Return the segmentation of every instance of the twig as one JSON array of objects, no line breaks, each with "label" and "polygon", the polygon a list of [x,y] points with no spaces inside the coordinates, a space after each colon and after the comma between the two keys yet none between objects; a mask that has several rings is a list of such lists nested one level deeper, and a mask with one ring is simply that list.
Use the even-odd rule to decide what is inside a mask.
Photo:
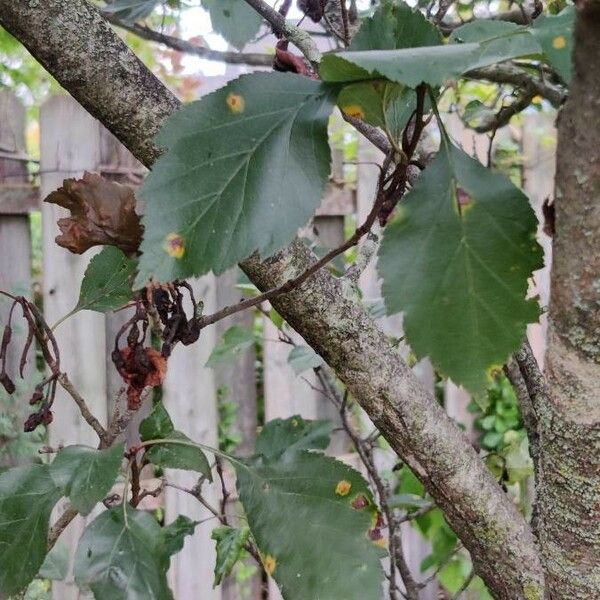
[{"label": "twig", "polygon": [[83,397],[78,392],[69,379],[66,373],[62,373],[58,378],[58,381],[63,388],[71,397],[77,405],[84,419],[97,434],[101,443],[105,442],[107,435],[107,431],[90,411]]},{"label": "twig", "polygon": [[243,64],[253,66],[272,66],[273,62],[273,56],[268,54],[258,53],[244,53],[232,51],[219,51],[209,48],[197,45],[172,35],[165,34],[142,25],[136,24],[129,24],[122,21],[117,17],[109,13],[103,13],[103,15],[111,24],[128,31],[143,39],[161,44],[179,52],[200,57],[207,60],[217,61],[232,64]]},{"label": "twig", "polygon": [[504,106],[494,115],[486,119],[480,124],[471,128],[478,133],[486,133],[490,131],[494,131],[507,125],[512,117],[526,109],[531,103],[533,99],[537,94],[537,90],[529,89],[520,94],[511,104]]}]

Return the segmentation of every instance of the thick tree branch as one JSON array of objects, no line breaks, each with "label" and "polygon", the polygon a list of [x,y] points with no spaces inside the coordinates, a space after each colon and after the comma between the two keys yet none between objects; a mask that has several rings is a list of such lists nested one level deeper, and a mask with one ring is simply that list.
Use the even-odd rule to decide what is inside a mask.
[{"label": "thick tree branch", "polygon": [[258,53],[246,53],[231,51],[219,51],[206,47],[197,45],[190,42],[171,35],[165,34],[142,25],[125,23],[112,14],[108,13],[103,13],[104,17],[115,26],[126,30],[145,40],[162,44],[173,50],[202,58],[208,60],[218,61],[230,64],[241,64],[253,66],[272,66],[274,56],[268,54]]},{"label": "thick tree branch", "polygon": [[[529,600],[542,598],[543,574],[533,537],[527,523],[495,481],[464,435],[449,418],[430,393],[426,391],[355,297],[349,296],[344,283],[322,269],[297,289],[274,300],[275,307],[332,367],[400,457],[414,457],[426,474],[423,478],[429,492],[442,509],[470,552],[478,572],[500,600]],[[150,165],[159,153],[151,140],[167,116],[177,108],[178,102],[138,61],[92,6],[82,0],[47,0],[43,3],[7,2],[0,4],[0,23],[24,43],[69,92],[100,120],[145,164]],[[306,270],[316,258],[304,244],[297,242],[263,263],[256,259],[248,259],[241,266],[261,290],[271,289]]]}]

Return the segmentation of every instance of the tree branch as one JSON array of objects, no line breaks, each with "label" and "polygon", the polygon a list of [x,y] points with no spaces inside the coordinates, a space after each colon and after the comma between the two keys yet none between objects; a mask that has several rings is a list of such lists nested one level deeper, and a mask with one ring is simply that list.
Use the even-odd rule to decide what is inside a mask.
[{"label": "tree branch", "polygon": [[[273,304],[282,315],[332,367],[399,456],[414,457],[426,474],[418,473],[430,493],[470,552],[477,570],[499,600],[526,600],[543,587],[543,571],[533,536],[525,520],[498,485],[464,435],[441,408],[431,393],[426,391],[383,333],[369,317],[357,298],[344,294],[344,283],[322,269],[297,289],[273,300]],[[80,103],[99,119],[146,165],[151,165],[160,152],[151,141],[166,117],[177,109],[178,102],[129,50],[92,5],[82,0],[46,0],[42,3],[6,2],[0,4],[0,23],[27,46],[32,53]],[[304,244],[297,241],[263,263],[257,258],[247,259],[241,266],[261,291],[271,289],[300,274],[314,263],[315,257]],[[255,0],[246,0],[251,4],[263,4]]]},{"label": "tree branch", "polygon": [[128,31],[145,40],[155,42],[166,46],[176,51],[199,57],[204,59],[222,62],[230,64],[241,64],[253,66],[272,66],[274,57],[272,55],[260,53],[246,53],[231,51],[218,51],[207,47],[199,46],[190,42],[171,35],[165,34],[142,25],[125,23],[111,13],[103,13],[103,15],[109,22],[118,27]]}]

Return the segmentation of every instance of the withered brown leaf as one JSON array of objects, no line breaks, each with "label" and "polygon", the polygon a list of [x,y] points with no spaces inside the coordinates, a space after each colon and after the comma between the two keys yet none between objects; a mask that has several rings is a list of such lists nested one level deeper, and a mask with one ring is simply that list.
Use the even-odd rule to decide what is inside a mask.
[{"label": "withered brown leaf", "polygon": [[82,179],[65,179],[62,187],[48,195],[44,201],[66,208],[71,212],[71,217],[58,219],[58,225],[62,233],[56,237],[56,243],[76,254],[81,254],[94,245],[112,245],[118,247],[129,256],[136,253],[142,238],[143,230],[139,216],[135,211],[136,201],[134,193],[130,187],[105,179],[98,174],[85,172]]}]

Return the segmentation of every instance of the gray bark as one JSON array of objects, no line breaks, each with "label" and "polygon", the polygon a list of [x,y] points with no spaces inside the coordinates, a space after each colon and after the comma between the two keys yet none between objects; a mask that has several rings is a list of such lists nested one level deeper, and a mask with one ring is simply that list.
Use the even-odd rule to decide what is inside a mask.
[{"label": "gray bark", "polygon": [[[471,554],[477,569],[497,598],[504,600],[534,600],[543,598],[543,572],[532,534],[524,519],[494,480],[465,437],[421,384],[343,283],[322,270],[300,288],[274,302],[277,309],[333,368],[400,456],[411,465],[441,508]],[[69,92],[121,140],[141,162],[150,166],[159,154],[151,139],[168,115],[177,108],[178,102],[126,47],[92,6],[82,0],[7,1],[0,5],[0,24],[14,34]],[[241,265],[259,288],[266,289],[283,282],[303,270],[315,258],[303,244],[297,242],[263,263],[252,258]]]},{"label": "gray bark", "polygon": [[546,366],[548,385],[547,399],[537,406],[539,421],[540,472],[538,507],[539,538],[548,579],[549,596],[553,599],[585,600],[600,597],[600,216],[600,122],[598,118],[600,89],[600,2],[582,2],[579,6],[575,38],[574,67],[575,71],[569,99],[559,117],[555,206],[556,213],[549,322],[549,341]]}]

